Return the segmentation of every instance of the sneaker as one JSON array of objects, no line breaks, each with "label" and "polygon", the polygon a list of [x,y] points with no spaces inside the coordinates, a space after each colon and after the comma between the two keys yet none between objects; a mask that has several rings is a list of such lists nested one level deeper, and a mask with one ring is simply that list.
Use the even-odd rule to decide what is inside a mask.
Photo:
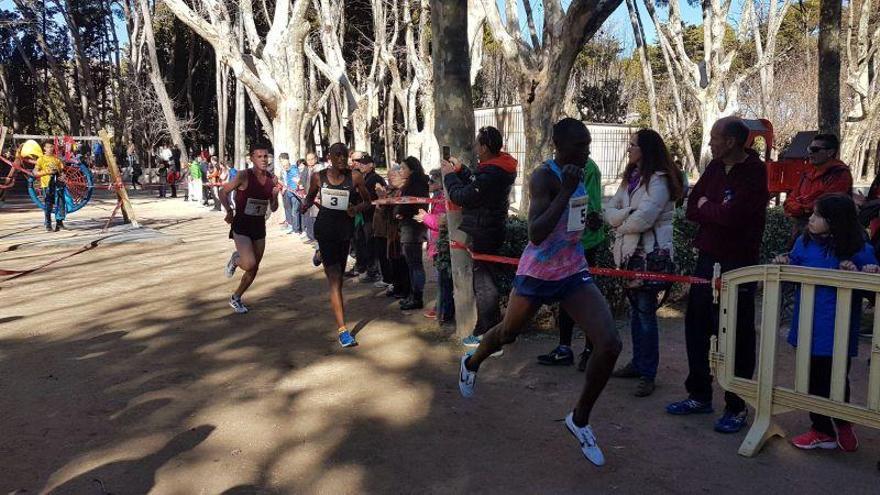
[{"label": "sneaker", "polygon": [[232,278],[234,274],[237,267],[237,263],[240,257],[239,253],[236,251],[232,253],[232,254],[226,266],[225,271],[225,276],[228,278]]},{"label": "sneaker", "polygon": [[655,388],[655,383],[654,379],[645,377],[641,377],[637,385],[634,395],[637,397],[645,397],[650,396],[654,392]]},{"label": "sneaker", "polygon": [[354,337],[350,333],[349,331],[345,330],[338,333],[338,340],[340,344],[343,348],[350,347],[358,345],[358,344]]},{"label": "sneaker", "polygon": [[570,347],[561,345],[558,346],[547,354],[538,356],[537,360],[539,364],[551,366],[562,365],[571,366],[574,362],[574,354]]},{"label": "sneaker", "polygon": [[815,430],[811,428],[808,432],[801,434],[791,439],[793,445],[800,449],[810,450],[819,448],[820,449],[829,449],[829,450],[838,448],[838,443],[835,438]]},{"label": "sneaker", "polygon": [[376,274],[364,273],[366,274],[362,274],[359,278],[359,282],[362,283],[374,283],[378,280],[379,280],[378,276]]},{"label": "sneaker", "polygon": [[640,378],[641,376],[635,368],[631,362],[624,366],[612,372],[612,377],[619,378],[624,378],[628,379],[633,378]]},{"label": "sneaker", "polygon": [[387,289],[392,286],[392,284],[380,280],[376,282],[372,285],[376,288],[385,289]]},{"label": "sneaker", "polygon": [[746,409],[738,413],[735,413],[725,410],[722,416],[715,422],[714,429],[716,432],[723,433],[738,433],[747,423],[748,410]]},{"label": "sneaker", "polygon": [[436,310],[432,309],[425,311],[423,314],[424,317],[430,319],[437,319],[437,314]]},{"label": "sneaker", "polygon": [[346,278],[353,278],[358,276],[359,272],[355,269],[351,269],[351,270],[344,272],[343,276]]},{"label": "sneaker", "polygon": [[53,227],[52,229],[51,225],[46,225],[45,228],[47,232],[53,232]]},{"label": "sneaker", "polygon": [[466,362],[470,356],[465,355],[460,358],[460,366],[459,379],[458,383],[460,392],[463,397],[468,398],[473,396],[475,388],[476,376],[476,372],[471,371],[466,368]]},{"label": "sneaker", "polygon": [[234,295],[229,298],[229,304],[233,309],[235,313],[239,314],[243,314],[249,311],[247,307],[241,301],[240,297]]},{"label": "sneaker", "polygon": [[583,352],[580,354],[577,366],[578,371],[584,372],[587,366],[587,363],[591,354],[592,350],[585,348]]},{"label": "sneaker", "polygon": [[855,452],[859,446],[859,442],[852,425],[853,424],[846,423],[837,425],[836,421],[834,425],[837,435],[837,444],[840,448],[842,450],[846,452]]},{"label": "sneaker", "polygon": [[62,221],[58,221],[55,228],[55,232],[58,232],[62,230],[67,230]]},{"label": "sneaker", "polygon": [[713,412],[711,402],[703,402],[692,399],[688,399],[670,404],[666,407],[666,412],[673,415],[707,414]]},{"label": "sneaker", "polygon": [[[405,299],[409,297],[408,293],[397,291],[393,284],[386,288],[386,294],[385,292],[386,297],[398,299]],[[404,301],[400,301],[401,304]]]},{"label": "sneaker", "polygon": [[481,341],[481,337],[479,337],[474,335],[470,335],[462,339],[462,344],[466,347],[478,347]]},{"label": "sneaker", "polygon": [[320,251],[316,250],[313,256],[312,262],[315,267],[320,266],[322,262]]},{"label": "sneaker", "polygon": [[401,302],[400,309],[404,311],[408,311],[412,310],[421,309],[424,307],[423,300],[421,296],[417,297],[413,297],[408,300]]},{"label": "sneaker", "polygon": [[595,435],[589,425],[582,427],[578,427],[573,421],[573,412],[570,412],[565,418],[565,425],[571,433],[579,442],[583,455],[596,466],[601,466],[605,464],[605,459],[603,454],[597,443]]}]

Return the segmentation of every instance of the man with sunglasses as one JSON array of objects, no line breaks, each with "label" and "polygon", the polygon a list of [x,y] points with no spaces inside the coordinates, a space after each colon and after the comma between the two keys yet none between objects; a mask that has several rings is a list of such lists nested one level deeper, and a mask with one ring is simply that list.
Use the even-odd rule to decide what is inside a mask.
[{"label": "man with sunglasses", "polygon": [[837,158],[839,147],[839,141],[836,135],[830,134],[816,134],[808,148],[809,158],[812,168],[803,173],[800,181],[784,202],[784,210],[787,216],[791,217],[794,223],[792,235],[792,243],[806,225],[813,211],[815,201],[823,195],[831,193],[842,193],[850,195],[853,184],[853,179],[849,167]]}]

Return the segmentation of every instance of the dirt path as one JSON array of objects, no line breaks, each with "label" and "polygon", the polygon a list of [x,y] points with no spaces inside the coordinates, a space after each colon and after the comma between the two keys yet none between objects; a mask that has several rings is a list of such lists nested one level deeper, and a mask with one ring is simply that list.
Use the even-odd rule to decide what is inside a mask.
[{"label": "dirt path", "polygon": [[[735,455],[744,435],[722,436],[710,431],[714,417],[674,418],[663,413],[664,404],[681,396],[685,370],[682,322],[676,310],[663,312],[660,386],[652,398],[634,399],[630,382],[613,381],[593,417],[609,463],[599,470],[584,460],[562,422],[584,378],[572,368],[550,369],[537,366],[533,358],[554,345],[545,335],[525,338],[483,368],[475,400],[464,402],[456,389],[458,347],[419,313],[403,314],[374,288],[349,281],[346,286],[347,311],[361,345],[343,352],[335,342],[322,273],[310,265],[311,248],[271,227],[263,270],[246,298],[253,311],[234,316],[225,302],[234,285],[221,275],[231,247],[221,215],[179,200],[160,200],[138,195],[133,199],[142,221],[157,233],[146,240],[102,244],[41,271],[0,284],[0,492],[84,494],[431,493],[778,493],[878,493],[879,432],[859,428],[863,448],[855,454],[798,451],[776,439],[754,460]],[[0,269],[27,269],[76,250],[109,212],[113,203],[97,200],[85,210],[70,216],[71,233],[47,234],[41,230],[39,212],[25,206],[0,210]],[[804,414],[783,416],[783,426],[796,434],[809,424]],[[853,365],[854,374],[865,375],[863,356]]]}]

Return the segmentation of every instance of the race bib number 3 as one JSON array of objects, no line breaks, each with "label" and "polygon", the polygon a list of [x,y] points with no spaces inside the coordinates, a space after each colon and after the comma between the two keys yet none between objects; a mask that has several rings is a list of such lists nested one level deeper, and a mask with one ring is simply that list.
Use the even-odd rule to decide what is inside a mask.
[{"label": "race bib number 3", "polygon": [[567,232],[581,231],[584,230],[586,225],[587,206],[588,196],[582,196],[575,198],[571,198],[569,205],[569,212],[567,224]]},{"label": "race bib number 3", "polygon": [[269,200],[261,200],[252,198],[248,198],[244,210],[244,214],[250,216],[264,216],[268,210]]},{"label": "race bib number 3", "polygon": [[322,188],[321,193],[321,206],[334,210],[340,210],[344,211],[348,209],[349,203],[349,190],[343,190],[326,188]]}]

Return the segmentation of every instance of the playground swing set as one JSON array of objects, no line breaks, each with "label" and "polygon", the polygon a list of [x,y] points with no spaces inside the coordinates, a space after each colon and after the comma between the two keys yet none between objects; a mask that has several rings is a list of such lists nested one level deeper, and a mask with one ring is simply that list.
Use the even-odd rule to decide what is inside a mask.
[{"label": "playground swing set", "polygon": [[[80,153],[78,143],[87,142],[97,142],[103,146],[103,158],[106,162],[111,181],[107,188],[116,190],[117,204],[104,227],[105,231],[116,214],[121,208],[125,220],[135,228],[139,227],[135,214],[122,181],[122,176],[111,150],[111,136],[104,130],[100,130],[97,136],[59,136],[12,134],[13,143],[19,140],[37,140],[54,142],[57,156],[64,165],[62,172],[65,186],[64,193],[64,204],[66,213],[76,212],[88,204],[97,185],[84,153]],[[0,177],[0,198],[15,185],[16,172],[21,173],[27,180],[29,197],[34,204],[41,209],[45,209],[44,192],[39,181],[34,179],[32,170],[26,161],[18,159],[19,146],[15,146],[15,155],[12,161],[0,155],[0,161],[10,167],[5,177]],[[8,131],[5,126],[0,128],[0,151],[4,146]]]}]

